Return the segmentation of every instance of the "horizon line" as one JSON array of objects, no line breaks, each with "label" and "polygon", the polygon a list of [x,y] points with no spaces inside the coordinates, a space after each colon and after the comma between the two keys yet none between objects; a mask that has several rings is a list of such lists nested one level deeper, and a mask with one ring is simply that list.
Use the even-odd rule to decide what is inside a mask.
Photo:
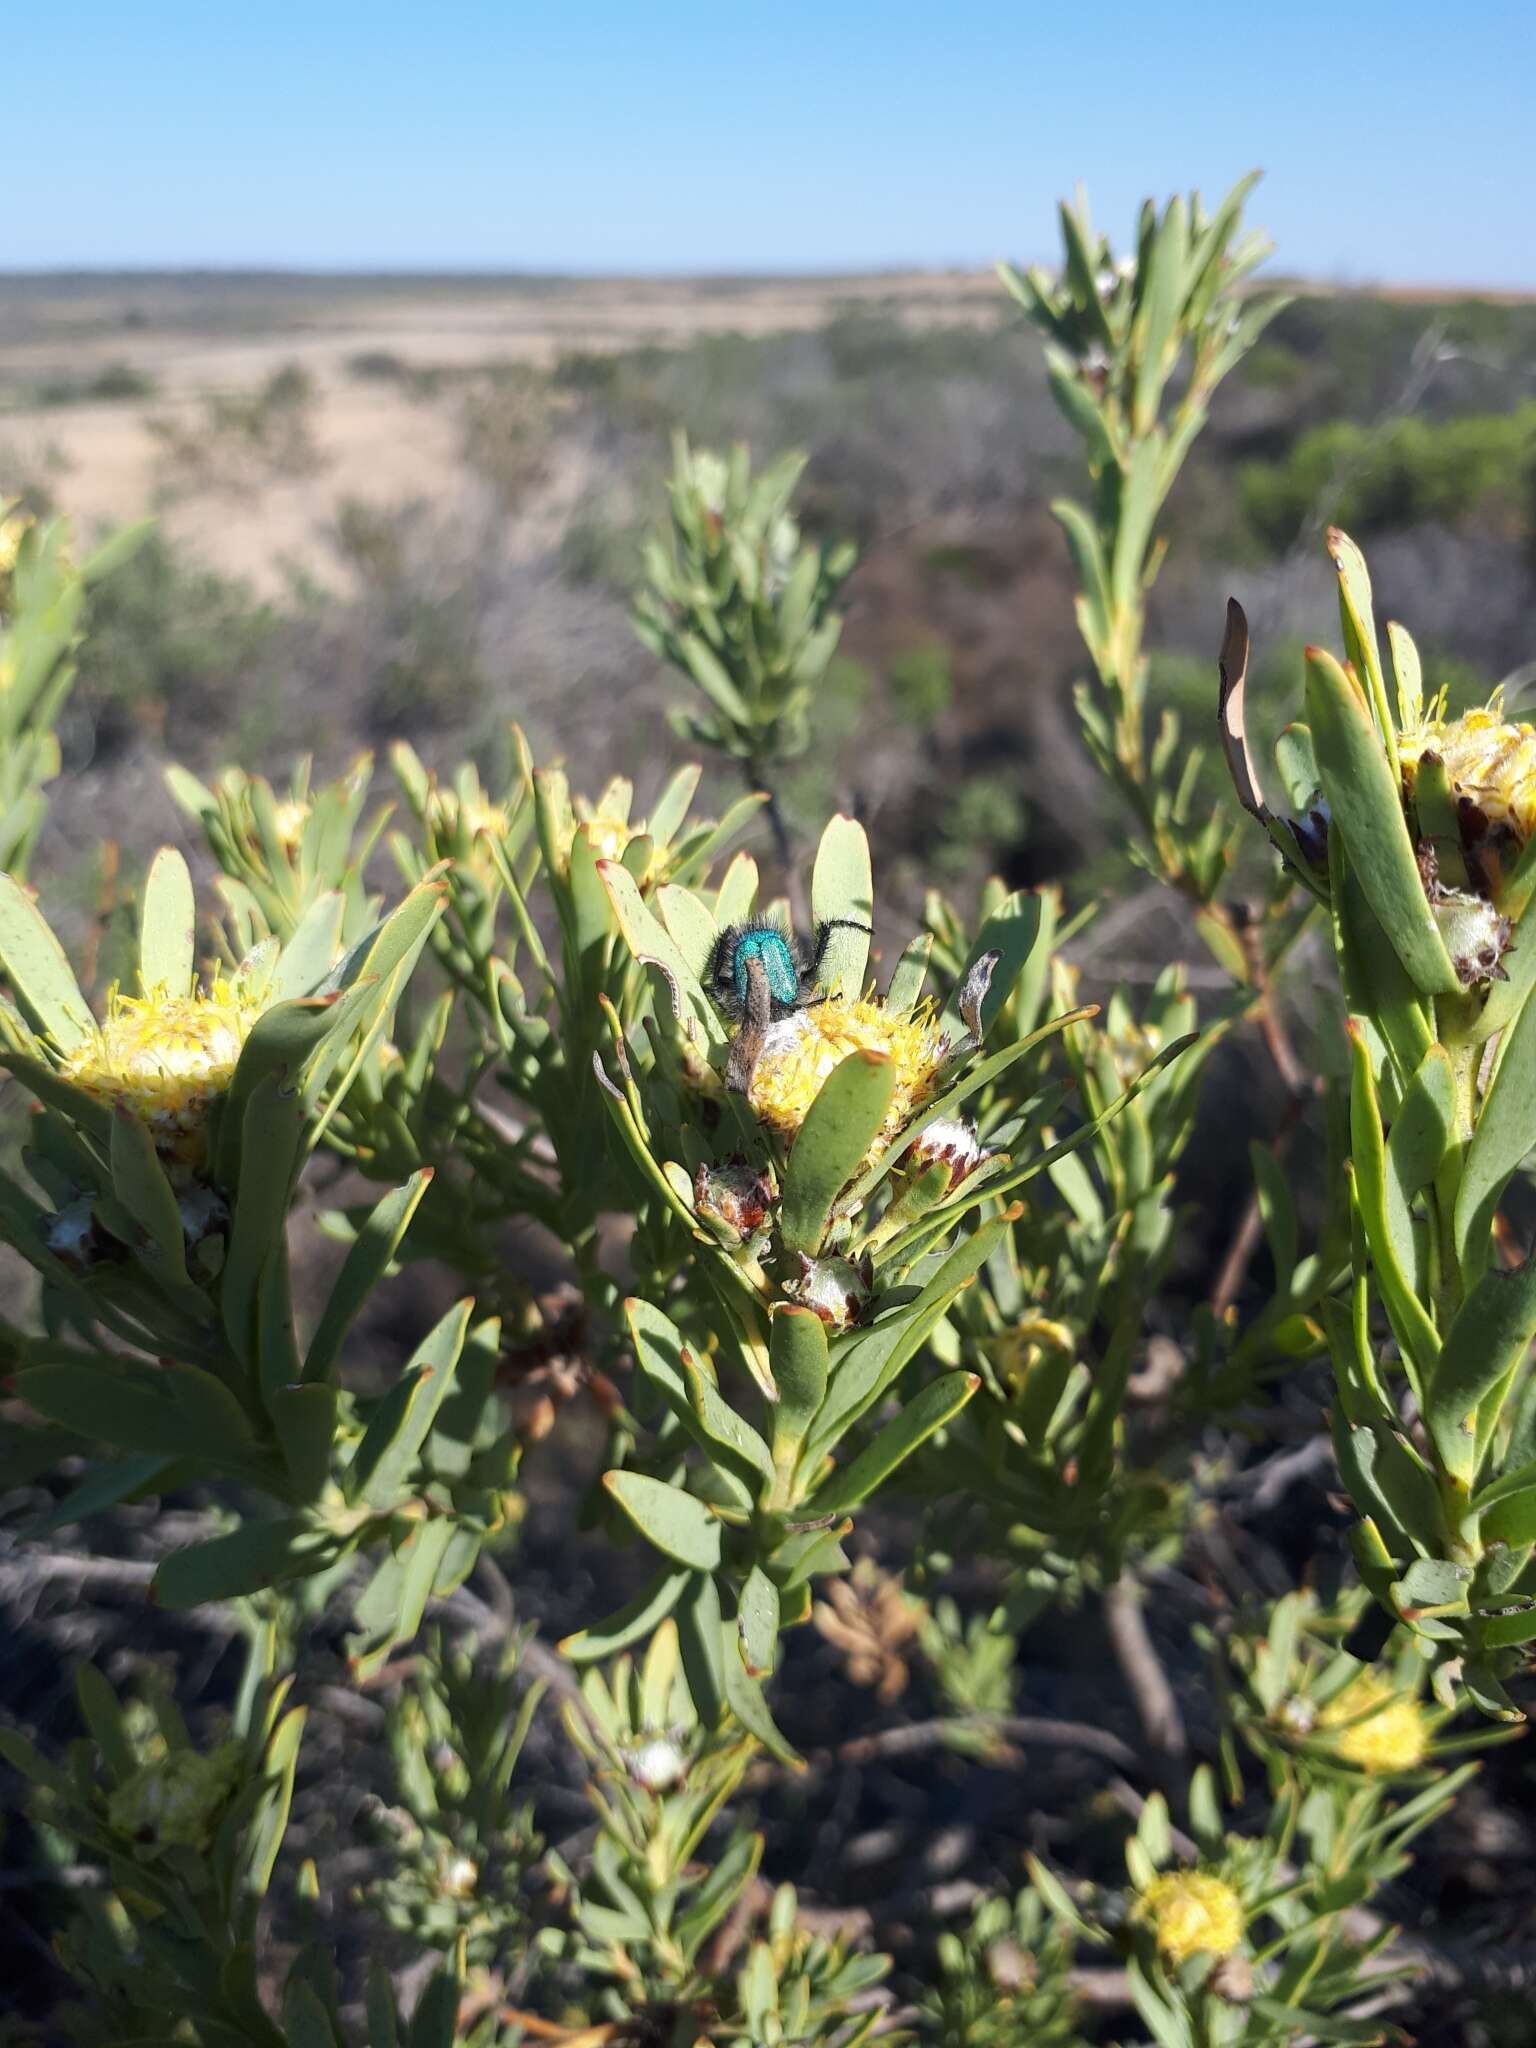
[{"label": "horizon line", "polygon": [[[44,265],[0,265],[0,282],[129,281],[271,281],[501,284],[534,286],[620,283],[709,285],[855,281],[917,277],[992,278],[1009,257],[987,262],[889,262],[725,269],[644,267],[523,269],[485,265],[254,263],[198,262],[66,262]],[[1466,297],[1494,303],[1525,303],[1536,297],[1536,283],[1526,286],[1480,284],[1456,279],[1405,279],[1388,276],[1330,276],[1267,269],[1255,282],[1257,288],[1296,291],[1311,295],[1369,293],[1436,298]]]}]

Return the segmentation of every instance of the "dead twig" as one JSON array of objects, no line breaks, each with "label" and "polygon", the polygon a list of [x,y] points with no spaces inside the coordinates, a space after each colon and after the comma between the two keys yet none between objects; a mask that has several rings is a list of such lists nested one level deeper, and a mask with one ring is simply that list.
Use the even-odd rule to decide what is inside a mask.
[{"label": "dead twig", "polygon": [[1078,1748],[1126,1769],[1138,1768],[1137,1752],[1110,1731],[1086,1723],[1046,1717],[995,1715],[978,1715],[962,1717],[945,1717],[905,1725],[850,1740],[831,1751],[817,1753],[808,1760],[812,1770],[832,1765],[855,1766],[877,1760],[920,1753],[979,1730],[1004,1742]]},{"label": "dead twig", "polygon": [[1188,1736],[1178,1702],[1146,1626],[1141,1589],[1133,1577],[1125,1573],[1104,1594],[1104,1616],[1114,1653],[1130,1690],[1149,1744],[1160,1757],[1169,1761],[1182,1760],[1189,1752]]}]

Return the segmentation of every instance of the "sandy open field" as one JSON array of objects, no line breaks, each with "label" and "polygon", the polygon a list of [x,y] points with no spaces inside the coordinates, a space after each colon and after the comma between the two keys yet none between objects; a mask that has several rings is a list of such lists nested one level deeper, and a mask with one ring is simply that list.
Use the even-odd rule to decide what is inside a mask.
[{"label": "sandy open field", "polygon": [[[0,278],[0,488],[10,472],[46,476],[52,496],[88,528],[158,512],[168,536],[221,570],[268,583],[285,559],[307,554],[345,500],[389,506],[450,489],[464,466],[462,401],[467,382],[509,364],[552,365],[565,355],[681,343],[708,332],[755,334],[819,326],[840,308],[863,305],[919,325],[996,319],[999,297],[995,280],[984,274],[940,273],[797,280],[509,282]],[[311,461],[297,474],[239,468],[205,479],[168,460],[156,421],[197,439],[210,399],[253,393],[291,364],[312,380]],[[42,387],[80,385],[119,365],[151,382],[151,394],[129,399],[34,402]],[[359,377],[352,365],[371,356],[393,359],[390,376]]]}]

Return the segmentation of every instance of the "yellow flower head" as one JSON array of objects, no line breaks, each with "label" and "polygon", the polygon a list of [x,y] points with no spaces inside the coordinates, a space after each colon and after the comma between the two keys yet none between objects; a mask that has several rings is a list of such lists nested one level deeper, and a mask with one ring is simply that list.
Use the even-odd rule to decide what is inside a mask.
[{"label": "yellow flower head", "polygon": [[279,841],[285,850],[291,853],[297,850],[301,841],[304,827],[310,815],[310,807],[307,802],[295,799],[279,802],[275,807],[275,825]]},{"label": "yellow flower head", "polygon": [[209,991],[174,996],[162,988],[143,998],[126,996],[116,989],[109,994],[106,1020],[65,1063],[64,1072],[76,1085],[106,1103],[125,1102],[154,1132],[162,1151],[185,1155],[199,1135],[211,1106],[228,1088],[245,1039],[260,1012],[220,976]]},{"label": "yellow flower head", "polygon": [[34,523],[30,516],[12,510],[4,500],[0,500],[0,577],[9,576],[15,566],[24,536]]},{"label": "yellow flower head", "polygon": [[506,837],[510,821],[505,807],[482,798],[465,802],[450,790],[433,789],[431,804],[434,821],[445,831],[461,830],[467,838],[472,840],[482,835],[498,838]]},{"label": "yellow flower head", "polygon": [[1318,1727],[1337,1731],[1333,1744],[1335,1754],[1368,1774],[1387,1774],[1414,1770],[1423,1762],[1430,1736],[1420,1702],[1369,1673],[1362,1673],[1318,1715]]},{"label": "yellow flower head", "polygon": [[1431,752],[1443,759],[1452,792],[1473,802],[1494,828],[1507,828],[1522,845],[1536,832],[1536,727],[1504,722],[1498,698],[1491,705],[1473,710],[1452,721],[1436,716],[1399,735],[1398,754],[1406,793],[1412,798],[1420,761]]},{"label": "yellow flower head", "polygon": [[595,859],[621,861],[634,833],[629,822],[599,810],[578,822],[585,825]]},{"label": "yellow flower head", "polygon": [[1238,1895],[1228,1883],[1205,1872],[1173,1871],[1158,1876],[1142,1896],[1141,1911],[1151,1925],[1160,1951],[1175,1967],[1199,1952],[1219,1957],[1231,1954],[1242,1943],[1246,1919]]},{"label": "yellow flower head", "polygon": [[930,1099],[950,1043],[925,1009],[909,1015],[889,1011],[878,1001],[832,999],[801,1010],[769,1027],[752,1077],[749,1100],[758,1119],[790,1136],[800,1129],[824,1081],[845,1058],[858,1051],[875,1051],[890,1059],[895,1071],[891,1103],[876,1144],[890,1141]]}]

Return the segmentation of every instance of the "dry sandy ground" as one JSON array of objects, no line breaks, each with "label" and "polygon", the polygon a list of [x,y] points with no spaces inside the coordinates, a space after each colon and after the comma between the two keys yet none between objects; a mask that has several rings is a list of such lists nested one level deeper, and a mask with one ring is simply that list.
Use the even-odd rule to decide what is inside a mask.
[{"label": "dry sandy ground", "polygon": [[[466,370],[509,360],[548,365],[567,352],[597,352],[726,331],[753,334],[815,326],[849,303],[883,307],[918,325],[994,318],[999,304],[996,283],[984,275],[945,273],[795,281],[611,281],[467,286],[344,285],[329,298],[322,283],[296,282],[221,300],[218,280],[184,286],[174,281],[0,281],[0,492],[8,472],[47,476],[55,500],[88,530],[158,512],[169,537],[221,570],[270,585],[285,558],[315,563],[316,546],[346,498],[385,506],[447,494],[464,474],[461,384],[425,398],[394,381],[360,381],[347,367],[357,355],[384,351],[412,369]],[[147,421],[155,417],[195,427],[211,394],[254,391],[288,363],[304,368],[317,393],[313,430],[319,460],[310,473],[169,489],[164,454]],[[84,380],[112,364],[126,364],[154,380],[154,399],[17,408],[21,393],[43,381]]]}]

